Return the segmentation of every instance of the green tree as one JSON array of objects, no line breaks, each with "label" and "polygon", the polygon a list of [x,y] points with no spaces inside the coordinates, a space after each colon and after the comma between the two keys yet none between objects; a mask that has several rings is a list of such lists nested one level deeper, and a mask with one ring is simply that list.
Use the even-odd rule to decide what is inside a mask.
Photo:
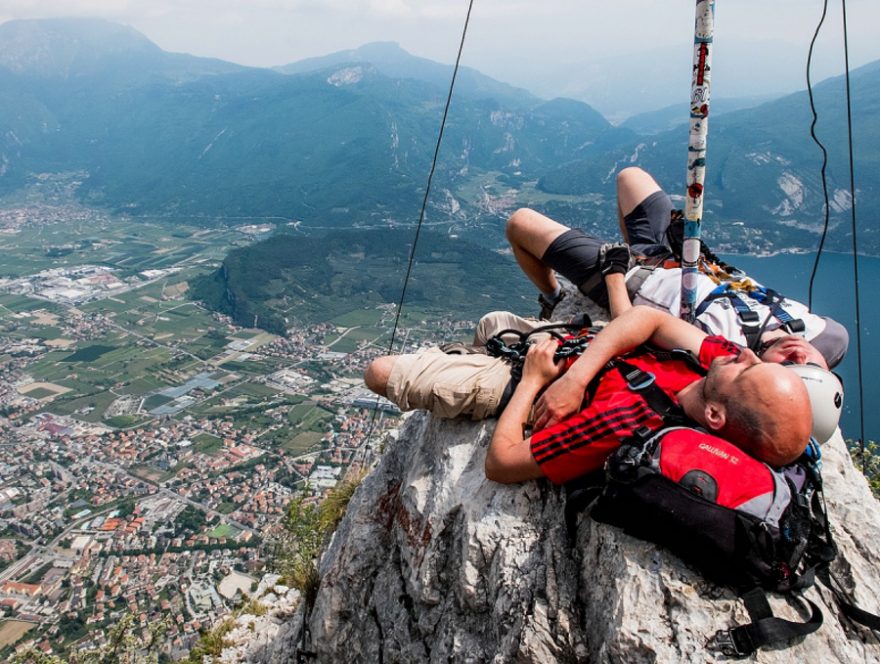
[{"label": "green tree", "polygon": [[306,503],[307,495],[302,495],[292,501],[282,522],[285,533],[278,558],[278,567],[285,580],[293,587],[300,591],[307,606],[311,606],[316,596],[320,579],[318,573],[316,564],[323,545],[325,534],[320,524],[320,515],[318,505],[314,503]]},{"label": "green tree", "polygon": [[875,497],[880,498],[880,445],[875,441],[866,441],[864,448],[864,454],[857,441],[847,438],[846,443],[854,463],[865,475]]}]

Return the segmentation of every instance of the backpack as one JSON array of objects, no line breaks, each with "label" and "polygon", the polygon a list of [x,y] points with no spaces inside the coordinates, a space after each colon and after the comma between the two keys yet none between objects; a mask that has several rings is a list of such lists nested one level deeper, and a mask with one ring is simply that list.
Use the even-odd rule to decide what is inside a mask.
[{"label": "backpack", "polygon": [[691,427],[672,427],[620,447],[606,462],[606,486],[591,515],[598,521],[623,527],[626,533],[661,544],[699,566],[709,578],[729,586],[756,585],[783,592],[800,587],[805,578],[798,572],[801,559],[809,552],[815,558],[831,560],[834,549],[823,542],[826,520],[819,498],[821,481],[808,456],[778,472],[724,440]]},{"label": "backpack", "polygon": [[706,647],[731,657],[746,657],[763,646],[778,645],[816,631],[823,623],[822,611],[812,602],[802,597],[811,613],[803,624],[774,617],[765,592],[797,593],[820,579],[833,593],[844,615],[875,630],[880,629],[880,618],[855,607],[833,583],[829,567],[837,552],[829,527],[822,494],[820,447],[812,440],[802,457],[783,469],[775,470],[728,442],[692,426],[677,425],[652,432],[643,429],[607,459],[603,485],[591,475],[566,484],[565,519],[573,541],[578,514],[589,505],[593,519],[622,528],[628,534],[660,544],[699,569],[709,579],[736,589],[742,598],[752,622],[716,632]]}]

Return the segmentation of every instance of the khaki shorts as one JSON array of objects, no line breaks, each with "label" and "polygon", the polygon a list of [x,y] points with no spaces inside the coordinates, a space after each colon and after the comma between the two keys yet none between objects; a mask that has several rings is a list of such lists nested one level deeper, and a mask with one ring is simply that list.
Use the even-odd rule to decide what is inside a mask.
[{"label": "khaki shorts", "polygon": [[387,384],[387,397],[404,411],[424,408],[439,417],[450,418],[467,415],[476,420],[484,419],[495,415],[511,376],[509,364],[502,360],[482,354],[448,355],[437,348],[430,348],[414,354],[401,355],[396,359]]}]

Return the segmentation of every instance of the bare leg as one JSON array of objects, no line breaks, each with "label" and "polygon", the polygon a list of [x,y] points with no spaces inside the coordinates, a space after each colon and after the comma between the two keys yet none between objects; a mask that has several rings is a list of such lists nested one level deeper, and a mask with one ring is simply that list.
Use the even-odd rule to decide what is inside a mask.
[{"label": "bare leg", "polygon": [[644,169],[636,167],[629,167],[624,169],[618,174],[616,183],[617,187],[618,216],[621,233],[625,242],[629,243],[629,235],[623,218],[629,214],[650,195],[662,189],[659,185]]},{"label": "bare leg", "polygon": [[369,364],[364,374],[364,381],[368,388],[377,394],[383,396],[387,396],[386,390],[391,371],[398,356],[391,355],[389,356],[382,356],[375,359]]},{"label": "bare leg", "polygon": [[552,269],[541,261],[545,253],[552,242],[569,228],[531,209],[521,208],[514,213],[507,222],[506,233],[516,260],[525,274],[542,293],[553,293],[559,285]]}]

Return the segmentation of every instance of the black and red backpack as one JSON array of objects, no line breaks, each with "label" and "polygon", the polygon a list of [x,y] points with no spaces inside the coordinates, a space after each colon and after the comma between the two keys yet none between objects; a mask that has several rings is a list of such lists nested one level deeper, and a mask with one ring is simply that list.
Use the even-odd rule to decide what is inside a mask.
[{"label": "black and red backpack", "polygon": [[806,599],[812,616],[803,624],[774,617],[763,591],[796,592],[811,585],[819,567],[827,565],[837,553],[829,535],[821,495],[821,480],[809,455],[779,472],[756,460],[728,442],[692,427],[671,427],[621,446],[607,461],[605,485],[590,514],[595,520],[623,528],[626,533],[660,544],[698,568],[708,579],[735,588],[742,596],[753,623],[716,633],[709,646],[729,656],[747,656],[759,648],[811,633],[821,626],[823,618],[818,606]]}]

